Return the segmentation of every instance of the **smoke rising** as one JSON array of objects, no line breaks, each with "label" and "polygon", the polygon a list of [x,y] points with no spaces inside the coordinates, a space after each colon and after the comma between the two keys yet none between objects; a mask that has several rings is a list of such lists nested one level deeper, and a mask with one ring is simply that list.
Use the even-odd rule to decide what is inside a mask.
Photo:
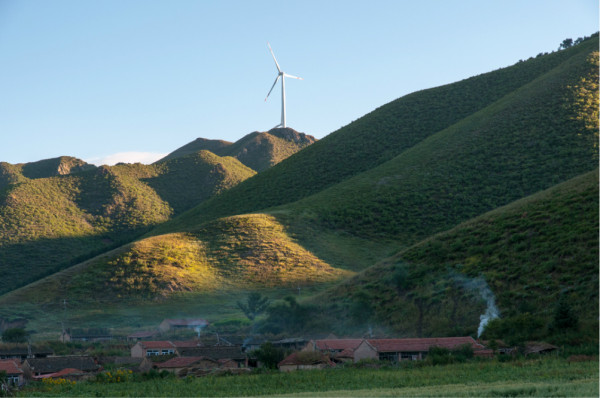
[{"label": "smoke rising", "polygon": [[485,280],[481,277],[473,278],[468,278],[463,275],[455,275],[454,279],[462,285],[466,289],[476,291],[482,299],[486,301],[486,310],[480,317],[480,322],[478,327],[477,336],[479,338],[483,332],[487,324],[493,319],[500,317],[500,313],[495,303],[495,297]]}]

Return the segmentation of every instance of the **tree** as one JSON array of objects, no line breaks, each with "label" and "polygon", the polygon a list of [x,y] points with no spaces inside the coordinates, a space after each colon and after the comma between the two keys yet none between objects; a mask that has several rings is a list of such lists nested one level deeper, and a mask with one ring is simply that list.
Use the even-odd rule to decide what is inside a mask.
[{"label": "tree", "polygon": [[573,44],[573,39],[569,38],[563,40],[559,47],[559,51],[561,49],[565,49],[571,47]]},{"label": "tree", "polygon": [[256,350],[252,353],[256,358],[265,367],[271,369],[276,369],[279,362],[284,359],[285,355],[285,351],[283,349],[273,346],[273,343],[267,342],[260,346],[260,348]]},{"label": "tree", "polygon": [[564,294],[559,297],[559,299],[556,306],[552,323],[550,327],[552,331],[563,331],[571,329],[576,329],[578,325],[578,319],[576,315],[573,311],[568,302]]},{"label": "tree", "polygon": [[268,308],[269,304],[269,300],[267,297],[263,297],[260,293],[254,292],[249,294],[247,298],[245,303],[240,301],[237,302],[238,307],[243,311],[246,316],[250,321],[254,321],[255,318],[260,315]]},{"label": "tree", "polygon": [[5,342],[19,343],[23,343],[27,341],[27,333],[25,329],[19,328],[10,328],[5,330],[2,334],[2,341]]}]

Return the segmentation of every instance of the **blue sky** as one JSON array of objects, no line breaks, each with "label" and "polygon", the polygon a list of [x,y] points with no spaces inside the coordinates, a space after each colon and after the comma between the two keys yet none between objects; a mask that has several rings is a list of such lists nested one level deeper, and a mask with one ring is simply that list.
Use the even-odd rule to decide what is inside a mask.
[{"label": "blue sky", "polygon": [[98,163],[150,161],[199,137],[234,141],[253,131],[266,131],[280,122],[280,88],[263,102],[277,72],[266,43],[270,43],[283,70],[305,80],[286,79],[287,119],[289,127],[321,138],[382,105],[411,92],[446,84],[513,64],[536,54],[556,50],[563,39],[588,36],[598,30],[598,0],[403,0],[199,1],[177,0],[0,0],[0,161],[20,163],[67,155]]}]

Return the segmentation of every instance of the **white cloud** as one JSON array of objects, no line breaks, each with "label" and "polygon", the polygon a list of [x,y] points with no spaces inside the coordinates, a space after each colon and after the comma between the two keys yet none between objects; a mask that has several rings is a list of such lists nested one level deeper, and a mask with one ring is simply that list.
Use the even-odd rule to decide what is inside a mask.
[{"label": "white cloud", "polygon": [[98,166],[103,165],[107,165],[111,166],[120,163],[136,163],[149,164],[154,162],[166,156],[168,153],[142,152],[121,152],[113,154],[102,157],[89,158],[84,161]]}]

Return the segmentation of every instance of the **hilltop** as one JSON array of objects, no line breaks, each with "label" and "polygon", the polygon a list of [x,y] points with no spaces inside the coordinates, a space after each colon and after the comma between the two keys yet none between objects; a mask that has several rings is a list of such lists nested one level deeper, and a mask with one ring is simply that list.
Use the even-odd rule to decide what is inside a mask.
[{"label": "hilltop", "polygon": [[245,165],[258,172],[264,171],[300,150],[316,142],[315,138],[290,128],[275,128],[265,132],[252,132],[234,143],[221,140],[211,140],[199,138],[179,148],[157,162],[160,162],[172,159],[202,150],[208,150],[219,156],[230,156],[235,158]]},{"label": "hilltop", "polygon": [[13,165],[5,162],[0,162],[0,190],[9,185],[26,180],[24,178],[34,179],[50,177],[75,173],[82,171],[94,169],[96,166],[89,164],[82,160],[73,157],[64,156],[56,158],[48,159],[35,162],[17,164]]}]

